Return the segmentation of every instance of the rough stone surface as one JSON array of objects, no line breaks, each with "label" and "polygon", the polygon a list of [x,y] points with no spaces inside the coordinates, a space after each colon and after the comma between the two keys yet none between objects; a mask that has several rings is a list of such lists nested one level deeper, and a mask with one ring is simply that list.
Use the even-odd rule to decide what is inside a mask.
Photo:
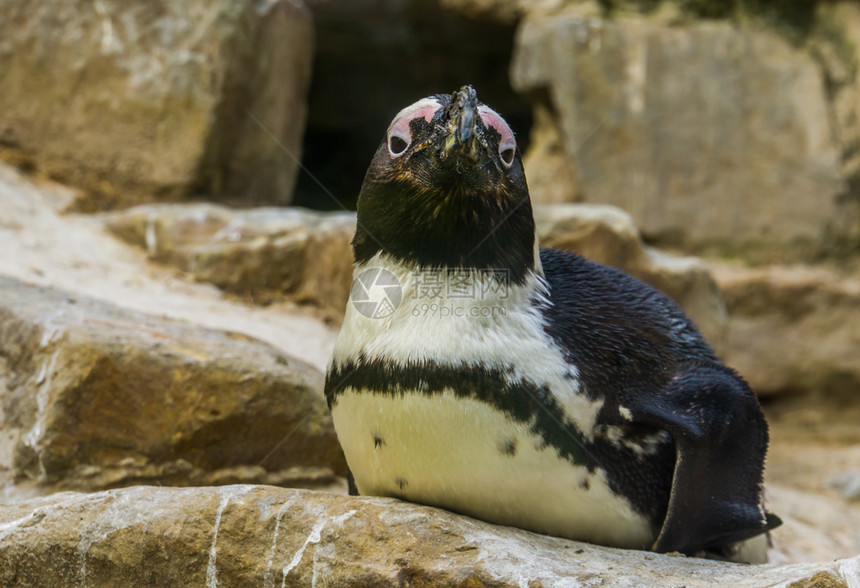
[{"label": "rough stone surface", "polygon": [[[106,227],[123,239],[146,249],[152,259],[174,265],[198,279],[259,302],[285,297],[294,301],[314,304],[332,318],[341,316],[348,297],[352,278],[352,256],[350,243],[355,227],[354,213],[320,213],[297,209],[263,209],[243,211],[203,204],[197,205],[148,205],[105,216]],[[707,268],[695,258],[679,258],[666,255],[645,247],[629,215],[611,206],[567,205],[534,207],[541,246],[573,250],[595,260],[627,271],[667,293],[687,311],[718,348],[721,342],[726,318],[720,295]]]},{"label": "rough stone surface", "polygon": [[674,257],[645,246],[630,215],[612,206],[583,204],[579,205],[535,205],[535,218],[541,246],[574,251],[588,258],[623,270],[659,289],[674,299],[694,321],[711,344],[718,352],[722,351],[727,321],[726,310],[718,288],[709,268],[700,259],[689,257]]},{"label": "rough stone surface", "polygon": [[153,260],[174,265],[199,280],[212,283],[229,292],[245,296],[259,304],[283,297],[299,303],[313,304],[330,316],[342,315],[349,293],[352,276],[352,255],[350,243],[355,230],[355,213],[320,213],[303,209],[267,208],[236,210],[209,204],[194,205],[146,205],[106,216],[106,226],[124,240],[145,248]]},{"label": "rough stone surface", "polygon": [[0,154],[86,190],[75,204],[80,209],[93,210],[153,200],[176,199],[196,190],[244,202],[289,203],[297,171],[297,162],[283,152],[284,148],[298,159],[305,120],[305,97],[310,78],[312,35],[310,15],[297,0],[243,2],[186,0],[180,2],[99,0],[95,2],[8,0],[0,6]]},{"label": "rough stone surface", "polygon": [[729,313],[725,358],[748,379],[758,393],[764,395],[806,391],[855,398],[860,385],[860,281],[824,269],[800,266],[747,269],[735,266],[712,264]]},{"label": "rough stone surface", "polygon": [[244,304],[210,284],[194,282],[172,268],[150,263],[145,251],[121,241],[105,230],[101,218],[79,214],[59,214],[74,198],[75,191],[52,182],[36,180],[0,162],[0,243],[3,249],[0,258],[0,274],[109,302],[136,311],[179,319],[215,329],[239,332],[272,344],[290,356],[298,358],[325,371],[337,332],[291,302],[275,302],[266,306]]},{"label": "rough stone surface", "polygon": [[860,554],[860,502],[853,501],[835,481],[849,481],[846,475],[856,471],[860,460],[860,404],[843,399],[839,401],[809,393],[802,396],[765,398],[763,402],[770,429],[770,444],[765,475],[765,499],[769,510],[778,513],[785,523],[773,533],[774,548],[769,553],[771,563],[777,563],[821,561]]},{"label": "rough stone surface", "polygon": [[[567,14],[575,14],[588,17],[600,17],[611,11],[617,11],[618,0],[603,1],[593,0],[440,0],[440,4],[448,9],[476,19],[484,19],[502,22],[514,22],[524,17],[545,14],[553,14],[563,10]],[[616,5],[611,10],[609,5]],[[635,7],[641,9],[641,5]],[[662,10],[663,6],[657,9]]]},{"label": "rough stone surface", "polygon": [[815,26],[809,42],[810,53],[820,65],[828,92],[830,125],[840,148],[842,174],[845,179],[844,190],[836,201],[841,213],[834,234],[830,236],[837,253],[845,252],[845,235],[856,253],[856,244],[860,239],[860,139],[860,8],[855,1],[816,2]]},{"label": "rough stone surface", "polygon": [[223,483],[239,480],[304,484],[332,483],[334,474],[344,474],[344,462],[322,394],[322,374],[316,369],[242,334],[205,329],[194,325],[125,310],[98,301],[52,289],[28,285],[12,278],[0,278],[0,383],[0,424],[0,467],[19,479],[31,479],[43,488],[106,488],[148,479],[170,484]]},{"label": "rough stone surface", "polygon": [[565,192],[568,199],[616,205],[630,212],[645,236],[675,243],[769,246],[774,250],[820,242],[825,231],[837,226],[840,215],[836,197],[843,191],[840,152],[829,122],[829,104],[817,61],[772,31],[715,21],[673,26],[639,16],[610,20],[562,11],[555,14],[528,16],[519,29],[511,76],[515,88],[529,95],[545,112],[535,116],[538,121],[549,113],[557,131],[534,135],[531,149],[548,150],[563,144],[565,173],[554,174],[548,169],[530,176],[536,201],[558,201]]},{"label": "rough stone surface", "polygon": [[0,506],[0,581],[9,586],[163,586],[167,585],[248,586],[404,586],[521,587],[610,585],[614,586],[697,587],[724,585],[750,587],[773,586],[829,586],[847,588],[860,587],[860,558],[784,566],[749,566],[593,546],[480,522],[444,511],[387,499],[336,496],[326,493],[255,486],[233,486],[218,488],[177,489],[138,487],[86,495],[65,493],[29,503]]},{"label": "rough stone surface", "polygon": [[847,500],[856,501],[860,501],[860,468],[855,470],[844,472],[828,479],[826,485],[829,487],[838,489]]}]

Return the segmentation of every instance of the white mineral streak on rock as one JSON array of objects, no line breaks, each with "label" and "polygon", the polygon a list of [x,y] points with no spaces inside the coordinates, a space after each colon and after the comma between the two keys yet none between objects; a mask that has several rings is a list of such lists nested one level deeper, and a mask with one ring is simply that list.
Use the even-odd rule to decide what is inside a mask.
[{"label": "white mineral streak on rock", "polygon": [[860,588],[860,560],[858,557],[842,562],[838,570],[846,581],[849,588]]},{"label": "white mineral streak on rock", "polygon": [[318,520],[313,526],[311,532],[303,544],[294,555],[290,563],[284,567],[281,587],[285,588],[286,584],[286,578],[290,571],[294,569],[299,564],[306,549],[310,543],[318,543],[321,537],[320,532],[327,522],[324,520]]},{"label": "white mineral streak on rock", "polygon": [[147,252],[151,255],[154,255],[157,251],[157,239],[155,227],[157,218],[155,213],[150,213],[148,216],[145,227],[145,244]]},{"label": "white mineral streak on rock", "polygon": [[221,491],[222,496],[215,518],[212,540],[209,553],[206,576],[206,584],[207,588],[214,588],[218,586],[217,573],[217,551],[216,546],[223,513],[231,499],[236,503],[241,505],[245,504],[243,497],[255,487],[248,485],[228,487]]},{"label": "white mineral streak on rock", "polygon": [[43,330],[43,334],[40,343],[41,347],[47,347],[48,345],[56,340],[56,336],[61,333],[61,327],[58,327],[53,323],[64,314],[65,310],[64,308],[60,308],[46,318],[42,324]]},{"label": "white mineral streak on rock", "polygon": [[[303,544],[295,554],[289,564],[284,567],[281,587],[285,588],[287,575],[299,564],[308,545],[312,543],[317,544],[321,538],[321,532],[328,522],[338,525],[342,524],[343,522],[357,512],[357,510],[351,510],[328,521],[323,517],[313,525],[311,532]],[[324,512],[320,512],[318,516],[325,517]],[[315,577],[316,575],[316,565],[315,567]]]},{"label": "white mineral streak on rock", "polygon": [[271,570],[276,550],[280,527],[283,515],[287,510],[295,501],[296,495],[293,495],[279,507],[276,516],[276,523],[271,546],[269,555],[267,560],[266,571],[264,578],[264,588],[274,588],[274,576]]},{"label": "white mineral streak on rock", "polygon": [[227,505],[230,499],[230,495],[224,495],[221,500],[216,516],[214,526],[213,536],[209,554],[206,577],[206,582],[207,588],[214,588],[218,585],[217,578],[216,560],[217,558],[216,544],[220,525],[223,512]]},{"label": "white mineral streak on rock", "polygon": [[[36,421],[32,427],[24,437],[24,444],[36,450],[46,427],[47,412],[50,394],[50,390],[56,363],[59,351],[55,351],[52,355],[50,361],[44,362],[36,381],[40,386],[36,395],[37,406]],[[40,468],[43,467],[40,459]]]},{"label": "white mineral streak on rock", "polygon": [[[338,535],[334,534],[332,540],[318,544],[314,551],[312,573],[311,588],[315,588],[319,585],[325,587],[334,585],[336,576],[336,572],[332,564],[336,566],[338,562],[337,553],[337,539]],[[340,525],[358,511],[356,509],[335,517],[332,522],[338,525]]]},{"label": "white mineral streak on rock", "polygon": [[101,50],[104,55],[115,53],[122,49],[122,44],[116,36],[112,20],[106,9],[102,0],[97,0],[94,4],[96,11],[101,18],[102,30]]},{"label": "white mineral streak on rock", "polygon": [[89,550],[93,545],[105,540],[118,530],[139,522],[145,518],[144,510],[139,509],[138,504],[141,499],[146,500],[146,488],[141,487],[123,491],[112,490],[96,497],[95,502],[109,502],[110,506],[105,511],[103,517],[97,519],[82,529],[80,541],[77,546],[76,551],[81,586],[87,587],[87,558]]}]

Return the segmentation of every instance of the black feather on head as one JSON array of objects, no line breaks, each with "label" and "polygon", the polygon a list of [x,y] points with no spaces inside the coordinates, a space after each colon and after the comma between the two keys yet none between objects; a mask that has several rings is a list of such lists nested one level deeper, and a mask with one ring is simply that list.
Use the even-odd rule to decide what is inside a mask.
[{"label": "black feather on head", "polygon": [[452,94],[427,97],[402,110],[392,122],[368,169],[358,200],[358,226],[353,243],[356,262],[365,262],[381,251],[398,260],[425,268],[437,267],[506,270],[514,283],[521,283],[535,264],[535,227],[522,162],[512,131],[500,115],[479,101],[470,85]]}]

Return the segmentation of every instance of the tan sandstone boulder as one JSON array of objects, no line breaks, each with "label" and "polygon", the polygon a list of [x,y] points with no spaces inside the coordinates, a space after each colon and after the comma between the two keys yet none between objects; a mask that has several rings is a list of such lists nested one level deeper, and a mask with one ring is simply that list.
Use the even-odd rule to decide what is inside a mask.
[{"label": "tan sandstone boulder", "polygon": [[352,253],[350,243],[355,230],[355,214],[347,212],[326,213],[294,208],[265,208],[238,210],[210,204],[193,205],[146,205],[105,216],[105,222],[109,230],[127,242],[144,248],[153,260],[175,266],[198,280],[212,283],[226,291],[247,297],[258,304],[285,298],[294,302],[313,304],[329,316],[341,316],[347,300],[352,278]]},{"label": "tan sandstone boulder", "polygon": [[103,302],[49,288],[31,286],[9,277],[0,281],[0,482],[31,480],[44,491],[57,488],[96,489],[146,481],[178,485],[240,481],[308,485],[330,483],[346,469],[322,393],[323,375],[316,369],[246,335],[215,330],[119,308]]},{"label": "tan sandstone boulder", "polygon": [[780,266],[753,269],[715,264],[714,269],[729,312],[726,359],[740,370],[759,393],[765,395],[798,392],[855,398],[860,387],[860,280],[843,276],[824,269],[801,266],[784,267]]},{"label": "tan sandstone boulder", "polygon": [[619,209],[611,206],[582,204],[574,205],[535,205],[535,218],[541,246],[574,251],[588,258],[623,270],[664,292],[676,301],[694,321],[711,344],[718,352],[722,351],[727,322],[726,309],[710,269],[699,259],[692,257],[675,257],[645,246],[631,216]]},{"label": "tan sandstone boulder", "polygon": [[437,509],[386,499],[341,496],[327,493],[256,486],[231,486],[219,488],[180,489],[137,487],[88,495],[65,493],[26,503],[0,506],[0,584],[12,586],[249,586],[392,586],[528,587],[571,586],[663,587],[768,586],[855,588],[860,580],[860,558],[783,566],[751,566],[594,546],[485,523]]},{"label": "tan sandstone boulder", "polygon": [[666,19],[661,16],[621,12],[611,18],[585,13],[573,6],[550,13],[529,13],[520,24],[511,71],[513,87],[533,98],[537,112],[530,152],[525,158],[535,201],[582,201],[616,205],[631,213],[637,226],[651,239],[696,246],[762,248],[777,256],[800,255],[811,245],[819,245],[824,234],[842,226],[844,178],[840,145],[831,126],[829,97],[817,59],[771,28],[716,20]]},{"label": "tan sandstone boulder", "polygon": [[305,121],[305,98],[310,78],[313,44],[310,14],[298,0],[276,0],[267,2],[102,0],[91,2],[6,0],[0,6],[0,153],[59,180],[85,189],[75,206],[82,210],[96,210],[154,200],[174,200],[198,191],[242,202],[290,203]]}]

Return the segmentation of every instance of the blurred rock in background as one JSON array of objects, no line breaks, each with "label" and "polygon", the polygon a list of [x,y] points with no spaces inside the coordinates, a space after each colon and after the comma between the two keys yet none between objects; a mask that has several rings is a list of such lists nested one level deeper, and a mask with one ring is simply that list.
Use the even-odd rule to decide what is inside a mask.
[{"label": "blurred rock in background", "polygon": [[339,322],[348,298],[352,280],[352,256],[350,243],[355,232],[355,214],[347,211],[321,212],[299,208],[260,208],[240,210],[210,204],[166,205],[144,205],[106,215],[103,220],[110,231],[127,242],[145,248],[151,259],[174,266],[197,280],[211,283],[226,291],[243,297],[256,304],[264,304],[283,299],[314,307],[322,312],[322,316]]},{"label": "blurred rock in background", "polygon": [[[544,94],[555,128],[561,137],[574,183],[565,190],[569,198],[616,205],[630,212],[644,233],[658,242],[743,245],[762,241],[777,246],[816,243],[825,227],[838,220],[836,197],[842,189],[839,151],[829,124],[825,89],[821,73],[812,57],[796,49],[774,32],[742,30],[727,23],[702,23],[680,28],[640,19],[609,21],[561,15],[527,20],[520,30],[511,80],[520,91]],[[538,187],[534,198],[544,199]]]},{"label": "blurred rock in background", "polygon": [[140,0],[79,2],[71,0],[8,0],[0,6],[0,154],[38,172],[84,189],[74,207],[85,212],[120,207],[146,201],[184,199],[193,196],[244,204],[290,204],[296,177],[306,114],[306,93],[310,78],[313,49],[311,14],[298,2],[287,0],[256,0],[248,2],[189,0],[181,2]]},{"label": "blurred rock in background", "polygon": [[627,209],[649,241],[707,251],[730,252],[754,260],[783,261],[808,260],[826,248],[830,240],[857,236],[851,218],[859,212],[848,191],[854,169],[846,163],[860,137],[855,128],[856,110],[841,109],[852,125],[844,124],[819,56],[821,49],[842,43],[831,67],[842,66],[844,84],[856,85],[857,47],[846,53],[846,30],[860,26],[860,10],[845,5],[843,12],[854,12],[853,20],[836,20],[831,5],[816,12],[813,2],[781,9],[774,7],[770,18],[802,12],[803,23],[788,20],[771,23],[753,11],[718,19],[697,19],[681,7],[623,12],[613,19],[585,15],[579,10],[527,15],[519,27],[511,76],[515,88],[532,96],[543,120],[531,146],[538,154],[554,145],[565,174],[541,168],[539,158],[529,176],[536,200],[578,200],[611,204]]},{"label": "blurred rock in background", "polygon": [[813,391],[825,391],[833,397],[855,397],[860,387],[860,280],[820,268],[796,266],[787,268],[774,267],[746,269],[726,265],[716,267],[716,274],[731,317],[726,360],[747,376],[758,395],[795,394]]},{"label": "blurred rock in background", "polygon": [[669,295],[694,321],[708,341],[718,353],[724,352],[727,323],[727,313],[719,289],[710,269],[699,259],[692,257],[680,257],[666,254],[645,245],[630,215],[612,206],[580,204],[539,204],[533,207],[539,240],[543,247],[574,251],[588,258],[623,270]]}]

